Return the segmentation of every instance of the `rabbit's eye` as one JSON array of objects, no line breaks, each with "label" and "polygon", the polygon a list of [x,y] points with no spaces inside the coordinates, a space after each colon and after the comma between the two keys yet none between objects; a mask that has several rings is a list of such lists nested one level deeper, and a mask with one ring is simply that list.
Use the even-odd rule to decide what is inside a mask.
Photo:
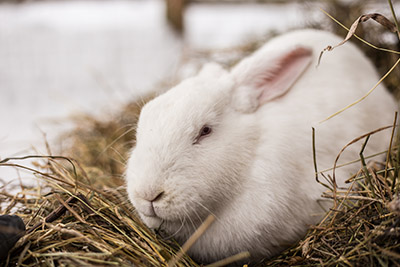
[{"label": "rabbit's eye", "polygon": [[204,136],[209,135],[212,131],[211,127],[209,126],[203,126],[203,127],[200,132],[200,136]]},{"label": "rabbit's eye", "polygon": [[205,137],[211,134],[212,130],[212,128],[210,126],[206,125],[204,126],[203,126],[195,140],[194,140],[193,144],[197,144]]}]

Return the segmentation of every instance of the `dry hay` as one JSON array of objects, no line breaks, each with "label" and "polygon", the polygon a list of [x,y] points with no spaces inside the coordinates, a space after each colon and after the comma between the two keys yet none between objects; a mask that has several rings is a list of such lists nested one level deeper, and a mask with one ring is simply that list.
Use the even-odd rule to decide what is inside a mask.
[{"label": "dry hay", "polygon": [[[73,160],[60,157],[43,157],[37,164],[37,170],[31,170],[33,175],[44,181],[40,186],[27,188],[22,185],[19,194],[11,195],[4,191],[0,193],[1,201],[10,203],[2,211],[2,213],[12,212],[22,217],[27,227],[26,235],[18,242],[4,266],[10,265],[33,266],[37,265],[46,266],[86,266],[95,265],[106,266],[110,265],[123,266],[141,265],[152,266],[161,266],[174,255],[177,248],[173,241],[163,241],[159,239],[141,223],[127,199],[124,188],[120,186],[112,188],[104,185],[100,188],[92,185],[90,181],[96,177],[91,177]],[[2,160],[1,165],[20,168],[26,168],[18,163],[19,159]],[[185,258],[177,266],[196,266],[190,259]]]},{"label": "dry hay", "polygon": [[400,266],[400,204],[399,159],[399,151],[397,148],[391,155],[387,163],[372,162],[362,168],[358,174],[348,180],[351,190],[340,190],[327,192],[324,196],[335,200],[335,205],[320,224],[312,227],[307,235],[297,246],[288,250],[275,259],[268,262],[268,266],[294,265],[301,266]]}]

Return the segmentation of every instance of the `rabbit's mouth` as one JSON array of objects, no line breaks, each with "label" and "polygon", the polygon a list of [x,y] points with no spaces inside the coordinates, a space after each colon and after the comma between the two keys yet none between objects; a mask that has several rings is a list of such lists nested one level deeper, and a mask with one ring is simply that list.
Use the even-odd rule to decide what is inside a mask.
[{"label": "rabbit's mouth", "polygon": [[164,220],[159,217],[155,215],[156,216],[148,216],[140,212],[139,213],[142,220],[149,228],[154,229],[158,229],[160,227]]}]

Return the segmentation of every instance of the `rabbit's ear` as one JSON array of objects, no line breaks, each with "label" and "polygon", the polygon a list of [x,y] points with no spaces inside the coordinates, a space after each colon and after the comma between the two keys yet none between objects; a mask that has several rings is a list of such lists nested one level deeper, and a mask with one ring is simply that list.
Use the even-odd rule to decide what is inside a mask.
[{"label": "rabbit's ear", "polygon": [[312,50],[304,47],[297,47],[287,51],[274,54],[271,52],[264,56],[261,54],[256,55],[245,60],[232,70],[233,77],[236,82],[236,86],[233,97],[233,103],[236,109],[243,112],[248,113],[255,111],[258,107],[286,93],[308,67],[312,59]]}]

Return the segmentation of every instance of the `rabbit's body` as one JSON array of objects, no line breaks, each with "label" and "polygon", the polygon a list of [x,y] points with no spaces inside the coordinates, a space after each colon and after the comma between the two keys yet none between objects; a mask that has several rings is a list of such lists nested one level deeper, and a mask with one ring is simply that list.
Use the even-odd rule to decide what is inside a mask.
[{"label": "rabbit's body", "polygon": [[[341,148],[354,138],[383,126],[391,125],[397,105],[386,89],[380,86],[364,101],[322,124],[317,123],[361,97],[380,79],[373,66],[353,44],[347,44],[329,53],[325,53],[320,66],[316,68],[319,53],[325,46],[338,43],[341,39],[329,33],[313,30],[303,30],[290,33],[274,39],[250,57],[245,59],[229,72],[215,65],[208,66],[197,76],[187,80],[144,106],[138,125],[137,146],[133,151],[127,168],[127,189],[131,200],[146,224],[153,229],[159,227],[182,243],[192,234],[209,213],[213,213],[217,219],[190,250],[190,255],[202,262],[210,262],[244,251],[249,251],[254,259],[274,255],[303,236],[309,225],[316,222],[324,213],[318,202],[325,188],[315,181],[312,153],[312,126],[316,128],[317,161],[319,170],[332,167],[335,159]],[[366,154],[381,152],[389,145],[390,129],[371,137]],[[359,168],[359,163],[335,171],[339,185]],[[339,162],[348,162],[358,158],[361,143],[348,148]],[[271,94],[269,88],[275,89]]]}]

